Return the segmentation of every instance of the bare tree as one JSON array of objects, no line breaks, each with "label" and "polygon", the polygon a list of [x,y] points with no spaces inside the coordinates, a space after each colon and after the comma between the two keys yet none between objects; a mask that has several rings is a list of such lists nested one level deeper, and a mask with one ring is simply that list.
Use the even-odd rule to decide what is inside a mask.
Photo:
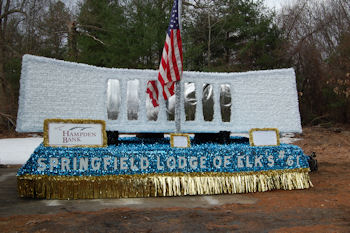
[{"label": "bare tree", "polygon": [[[63,59],[66,51],[68,29],[66,22],[70,21],[70,14],[61,1],[57,0],[0,0],[0,130],[6,128],[11,128],[14,126],[17,110],[18,81],[20,69],[20,61],[23,54],[28,53],[37,55],[48,56]],[[13,64],[16,64],[16,68],[11,68]]]},{"label": "bare tree", "polygon": [[65,58],[69,29],[69,24],[72,20],[72,17],[69,11],[66,7],[64,3],[60,1],[54,1],[49,3],[48,4],[48,10],[42,12],[42,17],[39,21],[38,26],[38,32],[41,40],[40,49],[41,55],[61,59]]},{"label": "bare tree", "polygon": [[24,8],[27,0],[15,1],[17,0],[0,0],[0,114],[0,122],[13,122],[13,119],[11,119],[11,103],[14,97],[11,90],[10,86],[6,78],[5,69],[5,62],[8,57],[8,52],[16,50],[8,43],[9,39],[9,26],[13,19],[14,15],[25,16]]},{"label": "bare tree", "polygon": [[[285,33],[285,38],[289,41],[288,46],[285,51],[285,56],[289,59],[296,69],[298,80],[298,88],[301,94],[302,114],[306,122],[310,121],[314,118],[320,119],[319,115],[335,116],[334,120],[339,120],[337,116],[338,112],[342,112],[342,121],[350,121],[350,115],[346,109],[350,107],[348,105],[349,100],[350,86],[346,86],[350,82],[348,74],[350,66],[349,59],[350,51],[346,49],[348,44],[345,42],[349,39],[350,27],[350,2],[346,0],[325,1],[305,0],[299,0],[293,5],[283,9],[278,19],[280,26]],[[331,109],[335,106],[342,106],[341,108]],[[335,93],[338,97],[332,97]]]},{"label": "bare tree", "polygon": [[199,15],[206,15],[207,35],[207,54],[206,52],[207,60],[207,64],[209,68],[211,66],[212,56],[212,50],[211,46],[215,38],[213,38],[213,27],[220,22],[226,18],[222,17],[219,17],[220,13],[220,4],[212,0],[194,0],[192,4],[190,1],[184,1],[183,3],[186,8],[186,14],[185,18],[190,19],[193,17],[193,11],[197,11]]}]

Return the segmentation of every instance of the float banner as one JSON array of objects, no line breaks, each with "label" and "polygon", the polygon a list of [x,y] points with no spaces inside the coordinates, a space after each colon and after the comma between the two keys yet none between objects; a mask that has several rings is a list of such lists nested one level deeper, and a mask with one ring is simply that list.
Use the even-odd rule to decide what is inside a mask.
[{"label": "float banner", "polygon": [[191,148],[172,148],[169,143],[169,139],[143,140],[135,138],[121,138],[118,146],[109,146],[105,148],[59,148],[39,146],[27,162],[18,172],[17,180],[19,197],[25,197],[55,199],[119,198],[128,197],[203,195],[230,193],[242,193],[273,190],[278,189],[303,189],[313,187],[308,173],[309,169],[307,158],[298,146],[282,144],[278,146],[251,147],[246,139],[232,140],[227,144],[207,143],[203,144],[191,142]]},{"label": "float banner", "polygon": [[198,144],[192,143],[192,147],[188,148],[172,148],[169,144],[169,139],[160,139],[155,143],[150,143],[146,140],[142,140],[135,138],[121,138],[119,146],[109,146],[105,148],[65,148],[45,147],[41,145],[35,150],[26,164],[18,171],[18,175],[23,175],[28,174],[35,175],[83,176],[120,175],[148,174],[177,173],[216,172],[232,173],[233,172],[249,172],[303,168],[309,168],[307,158],[299,146],[283,144],[279,146],[250,147],[248,142],[241,143],[219,144],[212,143]]}]

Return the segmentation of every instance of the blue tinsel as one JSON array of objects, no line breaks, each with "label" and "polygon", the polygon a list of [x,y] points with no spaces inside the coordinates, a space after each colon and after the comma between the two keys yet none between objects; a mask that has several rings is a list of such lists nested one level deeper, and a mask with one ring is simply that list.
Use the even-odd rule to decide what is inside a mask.
[{"label": "blue tinsel", "polygon": [[[18,175],[32,174],[41,175],[95,176],[104,175],[135,174],[163,173],[172,172],[241,172],[303,168],[308,168],[307,158],[300,147],[294,145],[284,144],[273,147],[251,147],[248,142],[231,138],[232,142],[227,144],[209,143],[199,143],[191,142],[191,148],[170,148],[169,139],[155,139],[121,138],[118,146],[109,146],[105,148],[62,148],[44,147],[42,144],[38,146],[25,165],[18,171]],[[88,158],[88,170],[80,169],[79,160]],[[62,170],[62,157],[69,161],[68,170]],[[149,161],[149,166],[141,170],[140,159]],[[186,166],[179,168],[179,162],[186,160]],[[121,169],[121,160],[127,165],[127,169]],[[40,157],[44,166],[39,167],[38,160]],[[105,170],[104,163],[104,157],[108,163]],[[94,170],[91,164],[94,158],[95,169]],[[74,169],[74,158],[76,158],[76,169]],[[59,164],[53,164],[56,157]],[[52,162],[52,169],[50,169],[50,158]],[[117,163],[116,170],[114,163],[116,159]],[[161,166],[157,166],[158,160]],[[131,167],[132,163],[136,166]],[[143,161],[146,167],[146,161]],[[180,166],[185,164],[181,163]]]}]

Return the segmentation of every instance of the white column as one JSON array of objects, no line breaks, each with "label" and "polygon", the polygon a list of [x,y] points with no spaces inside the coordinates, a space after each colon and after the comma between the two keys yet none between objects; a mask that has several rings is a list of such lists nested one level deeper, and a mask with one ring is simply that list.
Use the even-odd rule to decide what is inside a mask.
[{"label": "white column", "polygon": [[213,122],[221,122],[222,120],[221,116],[221,112],[220,99],[221,85],[217,83],[214,83],[213,86],[213,93],[214,109]]},{"label": "white column", "polygon": [[197,101],[196,110],[195,121],[198,122],[202,122],[204,121],[203,110],[202,102],[203,90],[203,83],[201,82],[196,81],[195,84],[195,93]]},{"label": "white column", "polygon": [[230,88],[231,100],[231,112],[230,121],[231,123],[234,122],[234,116],[235,118],[234,113],[235,113],[234,106],[235,106],[234,101],[235,100],[234,97],[234,89],[232,84],[230,84]]},{"label": "white column", "polygon": [[119,118],[118,116],[119,121],[124,122],[126,122],[128,120],[127,117],[127,80],[121,79],[119,79],[120,85],[120,99],[121,97],[120,109]]},{"label": "white column", "polygon": [[165,102],[162,92],[162,88],[160,83],[158,82],[157,81],[157,85],[159,92],[159,96],[158,100],[159,105],[159,109],[157,121],[160,122],[165,122],[167,121],[166,110]]},{"label": "white column", "polygon": [[147,80],[143,79],[142,79],[140,80],[139,81],[138,95],[139,97],[139,105],[138,120],[142,122],[146,122],[147,121],[146,104],[146,98]]},{"label": "white column", "polygon": [[184,81],[180,81],[181,88],[182,92],[180,94],[180,108],[181,118],[181,122],[184,123],[186,119],[185,108],[185,99],[184,95],[185,91],[185,83]]}]

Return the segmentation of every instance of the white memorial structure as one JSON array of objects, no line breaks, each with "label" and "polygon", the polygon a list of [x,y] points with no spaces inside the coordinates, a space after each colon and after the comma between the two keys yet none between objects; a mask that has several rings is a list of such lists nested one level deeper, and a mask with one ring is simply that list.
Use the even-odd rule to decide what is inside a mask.
[{"label": "white memorial structure", "polygon": [[[146,87],[147,81],[157,79],[157,70],[117,69],[103,68],[30,55],[24,55],[23,60],[20,87],[19,107],[17,125],[17,132],[43,132],[43,121],[48,118],[77,119],[92,119],[105,120],[107,131],[118,131],[123,133],[159,132],[166,133],[175,131],[175,123],[167,119],[165,102],[160,98],[159,112],[156,121],[147,119],[146,98],[147,100]],[[182,90],[189,83],[194,84],[196,97],[195,116],[194,120],[186,121],[184,106],[184,95],[181,96],[181,108],[182,112],[181,123],[182,132],[195,133],[199,132],[212,133],[223,131],[227,131],[239,133],[246,133],[252,128],[278,128],[281,133],[294,132],[298,133],[302,132],[298,103],[295,74],[293,69],[276,69],[278,70],[255,71],[240,73],[224,73],[184,72],[181,82]],[[108,95],[108,84],[113,80],[118,80],[119,92],[118,98],[119,106],[117,119],[109,119],[107,112],[109,102]],[[212,85],[214,108],[213,121],[205,121],[203,115],[203,87],[206,83]],[[231,113],[229,122],[222,122],[220,103],[220,93],[222,85],[229,85],[232,105],[230,109]],[[138,102],[137,113],[137,119],[128,119],[128,99],[131,95],[126,92],[137,79],[139,88],[131,98],[136,98]]]}]

